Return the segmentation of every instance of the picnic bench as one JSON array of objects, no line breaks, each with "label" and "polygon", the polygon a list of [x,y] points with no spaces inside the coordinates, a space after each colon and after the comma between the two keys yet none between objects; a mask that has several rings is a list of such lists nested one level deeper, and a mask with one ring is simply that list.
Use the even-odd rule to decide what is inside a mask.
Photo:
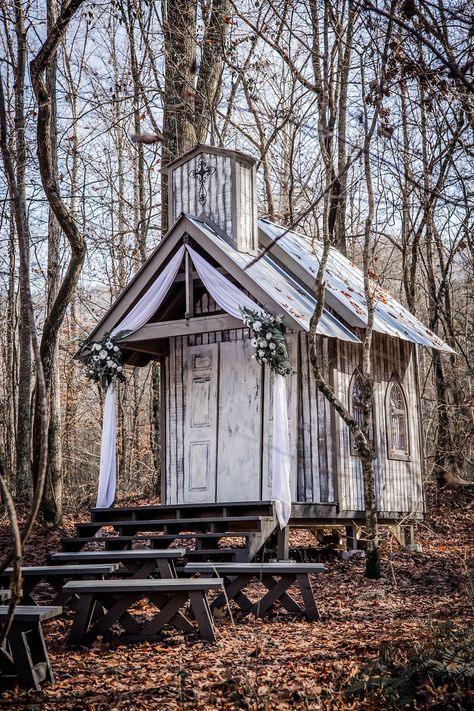
[{"label": "picnic bench", "polygon": [[148,549],[136,549],[132,550],[121,550],[70,552],[55,553],[50,557],[51,563],[76,563],[80,564],[87,563],[121,563],[120,573],[126,571],[131,574],[131,578],[147,578],[157,574],[162,578],[176,578],[175,561],[183,559],[187,552],[183,549],[152,550]]},{"label": "picnic bench", "polygon": [[[37,605],[36,601],[32,598],[32,594],[35,589],[41,582],[45,581],[52,587],[56,594],[53,600],[54,605],[64,605],[70,601],[72,595],[64,593],[62,589],[65,582],[74,579],[104,579],[119,568],[118,563],[113,563],[88,565],[73,565],[61,566],[57,565],[22,567],[22,585],[23,589],[22,600],[23,604]],[[4,581],[10,577],[12,573],[12,568],[8,568],[0,574],[0,582]]]},{"label": "picnic bench", "polygon": [[[0,649],[0,681],[4,680],[17,679],[26,686],[39,690],[42,681],[54,681],[53,675],[42,629],[42,622],[61,615],[63,608],[56,606],[26,606],[20,605],[15,608],[13,620],[4,645]],[[8,618],[8,606],[0,606],[0,624]]]},{"label": "picnic bench", "polygon": [[[211,610],[221,609],[225,607],[228,601],[234,600],[244,615],[253,614],[260,617],[271,611],[277,601],[291,614],[305,615],[309,620],[320,620],[320,616],[314,595],[309,575],[323,572],[326,568],[321,564],[315,564],[276,562],[278,563],[190,563],[185,566],[185,573],[192,574],[216,575],[222,578],[224,585],[224,591],[214,599],[211,605]],[[258,580],[267,590],[257,602],[252,602],[242,591],[250,582]],[[302,597],[304,610],[287,591],[293,584],[299,588]]]},{"label": "picnic bench", "polygon": [[[220,579],[194,579],[169,580],[139,579],[92,581],[71,581],[64,586],[64,590],[71,594],[77,595],[79,599],[68,641],[73,644],[88,643],[100,635],[105,636],[110,635],[112,625],[119,623],[124,630],[123,639],[127,641],[153,641],[159,638],[159,634],[166,624],[187,635],[198,633],[203,640],[215,641],[214,626],[207,599],[207,591],[223,589]],[[131,609],[136,603],[146,599],[156,607],[157,611],[150,620],[144,622],[140,620],[144,610],[138,611]],[[189,600],[192,615],[197,624],[197,629],[182,610]]]}]

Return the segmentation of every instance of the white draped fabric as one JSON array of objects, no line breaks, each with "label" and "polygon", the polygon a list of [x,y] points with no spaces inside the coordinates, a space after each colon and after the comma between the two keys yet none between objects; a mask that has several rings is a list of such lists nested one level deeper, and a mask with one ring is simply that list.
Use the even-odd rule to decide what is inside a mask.
[{"label": "white draped fabric", "polygon": [[273,387],[273,432],[272,455],[272,491],[271,495],[274,502],[278,520],[282,528],[287,525],[291,512],[290,468],[291,462],[288,421],[286,385],[284,376],[275,373]]},{"label": "white draped fabric", "polygon": [[[272,483],[271,497],[274,502],[279,524],[282,528],[287,525],[291,512],[290,469],[290,453],[285,380],[283,376],[274,374],[273,420]],[[186,246],[196,269],[206,289],[221,308],[234,317],[241,318],[241,306],[263,314],[263,310],[192,248]],[[97,507],[110,507],[113,503],[115,495],[116,463],[116,424],[114,387],[110,384],[106,396],[101,447],[101,458]],[[123,331],[136,331],[144,325],[158,308],[172,285],[184,255],[185,246],[183,246],[127,316],[111,332],[112,337]]]},{"label": "white draped fabric", "polygon": [[[107,508],[112,506],[115,496],[116,470],[116,428],[115,395],[113,384],[110,384],[107,390],[104,409],[101,448],[98,494],[96,504],[97,508]],[[123,331],[133,332],[145,325],[161,304],[176,277],[179,267],[182,262],[185,249],[182,245],[166,267],[125,318],[111,331],[110,336],[112,337]]]},{"label": "white draped fabric", "polygon": [[123,320],[110,332],[112,337],[123,331],[133,332],[145,325],[161,304],[175,279],[184,255],[185,247],[183,245],[154,282]]},{"label": "white draped fabric", "polygon": [[221,308],[229,314],[237,318],[242,319],[240,308],[243,307],[256,311],[263,314],[263,309],[254,302],[239,289],[193,249],[187,245],[189,253],[199,275],[206,288],[212,297]]},{"label": "white draped fabric", "polygon": [[115,498],[116,476],[116,411],[115,388],[112,382],[107,389],[104,407],[101,446],[100,468],[97,500],[96,507],[107,508],[112,506]]}]

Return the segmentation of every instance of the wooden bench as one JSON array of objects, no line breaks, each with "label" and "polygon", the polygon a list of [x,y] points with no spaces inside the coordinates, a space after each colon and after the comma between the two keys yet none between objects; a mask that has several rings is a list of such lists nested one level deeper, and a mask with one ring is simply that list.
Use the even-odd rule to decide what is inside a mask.
[{"label": "wooden bench", "polygon": [[[110,574],[116,571],[119,567],[118,563],[107,563],[109,564],[55,566],[57,565],[22,567],[23,587],[22,603],[35,605],[37,604],[31,596],[36,587],[42,582],[45,581],[52,587],[56,594],[53,600],[54,605],[64,605],[70,601],[71,596],[64,593],[62,589],[65,582],[74,579],[103,579]],[[0,576],[0,581],[4,581],[10,577],[12,573],[12,568],[7,568]]]},{"label": "wooden bench", "polygon": [[[320,620],[320,616],[313,592],[309,575],[323,572],[326,568],[321,564],[278,563],[190,563],[185,566],[185,573],[193,574],[198,573],[206,575],[217,575],[222,578],[225,590],[212,602],[211,610],[221,609],[226,606],[227,601],[234,600],[244,615],[252,614],[261,617],[270,611],[277,601],[289,612],[293,614],[304,615],[310,620]],[[257,602],[252,603],[242,591],[249,583],[258,580],[268,589]],[[298,586],[303,600],[304,610],[286,590],[293,585]]]},{"label": "wooden bench", "polygon": [[[39,690],[42,681],[55,682],[46,647],[41,622],[59,616],[62,612],[62,608],[57,606],[40,607],[36,606],[16,606],[12,623],[4,645],[0,650],[0,679],[17,679],[26,686]],[[0,623],[4,622],[8,615],[8,606],[0,606]]]},{"label": "wooden bench", "polygon": [[142,579],[157,574],[162,578],[176,578],[175,561],[183,559],[186,553],[184,549],[153,550],[147,549],[137,549],[135,550],[103,551],[68,552],[56,553],[49,557],[52,563],[112,563],[120,563],[126,571],[130,573],[132,578]]},{"label": "wooden bench", "polygon": [[[208,590],[222,590],[222,583],[219,579],[195,579],[167,580],[133,579],[129,580],[77,581],[67,583],[63,589],[69,593],[77,595],[79,599],[69,639],[70,644],[88,643],[100,635],[110,635],[112,625],[119,623],[125,631],[123,638],[128,641],[145,641],[156,640],[165,625],[170,625],[184,634],[196,634],[196,628],[181,610],[189,599],[193,616],[197,623],[198,631],[202,639],[215,642],[214,626],[207,599]],[[138,602],[146,599],[158,609],[151,620],[141,623],[130,609]]]}]

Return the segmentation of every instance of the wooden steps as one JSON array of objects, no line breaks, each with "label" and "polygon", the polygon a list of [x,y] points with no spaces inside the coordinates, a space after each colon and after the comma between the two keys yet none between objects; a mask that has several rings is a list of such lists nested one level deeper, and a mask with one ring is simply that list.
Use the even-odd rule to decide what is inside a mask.
[{"label": "wooden steps", "polygon": [[224,534],[228,531],[235,532],[248,531],[257,532],[261,530],[263,522],[267,522],[270,517],[260,517],[242,516],[242,517],[196,518],[181,519],[177,518],[159,519],[117,520],[80,524],[76,525],[77,535],[81,537],[88,536],[94,536],[103,526],[112,526],[121,535],[142,532],[162,532],[166,534],[188,532],[217,533]]},{"label": "wooden steps", "polygon": [[150,535],[106,536],[94,538],[86,537],[66,537],[61,539],[61,546],[63,551],[79,551],[83,546],[92,541],[95,543],[101,543],[104,550],[119,550],[128,549],[132,547],[148,547],[154,549],[162,549],[167,548],[175,541],[186,541],[194,539],[197,545],[208,543],[211,541],[216,543],[216,548],[219,541],[223,538],[247,538],[253,535],[253,531],[237,531],[239,532],[213,533],[186,533],[166,535],[162,534]]},{"label": "wooden steps", "polygon": [[[70,552],[79,551],[91,544],[104,550],[124,550],[143,545],[152,549],[164,549],[171,546],[175,547],[184,541],[192,541],[195,548],[187,550],[187,559],[195,561],[248,561],[253,559],[278,526],[271,502],[237,502],[217,504],[195,504],[102,509],[92,509],[90,523],[81,523],[76,526],[76,538],[62,538],[62,550]],[[238,547],[218,547],[222,538],[244,539],[244,546]],[[100,535],[101,529],[112,528],[114,535]]]},{"label": "wooden steps", "polygon": [[137,507],[127,507],[108,509],[91,509],[91,522],[109,522],[119,520],[145,520],[210,518],[214,519],[238,517],[273,516],[273,504],[269,502],[258,502],[254,503],[240,502],[234,503],[204,504],[160,505]]}]

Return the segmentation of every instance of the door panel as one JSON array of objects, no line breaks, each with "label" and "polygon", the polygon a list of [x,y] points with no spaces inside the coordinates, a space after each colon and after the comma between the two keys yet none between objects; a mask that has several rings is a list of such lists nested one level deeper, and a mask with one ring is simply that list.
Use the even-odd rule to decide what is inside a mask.
[{"label": "door panel", "polygon": [[248,338],[220,343],[219,378],[218,450],[217,501],[253,501],[260,500],[262,447],[261,443],[262,385],[262,369],[251,356],[254,350]]},{"label": "door panel", "polygon": [[211,344],[204,346],[196,346],[188,348],[186,363],[185,381],[186,385],[185,400],[184,465],[184,482],[183,503],[203,503],[215,501],[216,477],[216,446],[217,412],[218,344]]}]

